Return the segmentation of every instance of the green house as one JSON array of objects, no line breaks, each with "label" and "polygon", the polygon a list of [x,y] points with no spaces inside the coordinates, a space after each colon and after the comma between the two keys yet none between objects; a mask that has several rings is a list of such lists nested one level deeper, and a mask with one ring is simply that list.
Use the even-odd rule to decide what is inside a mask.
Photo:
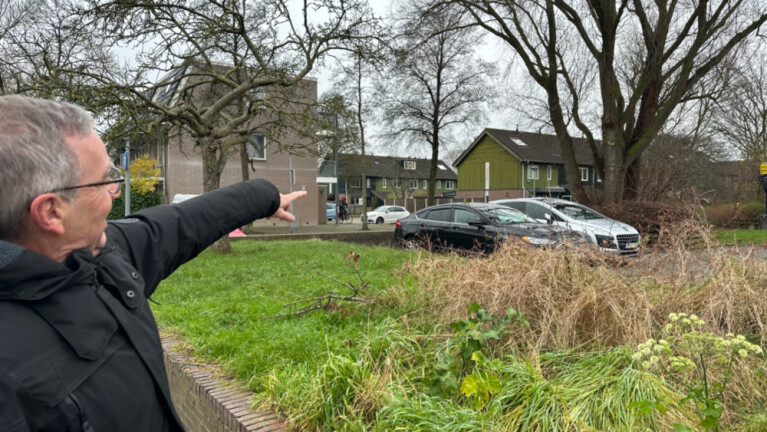
[{"label": "green house", "polygon": [[[485,129],[456,160],[453,165],[457,168],[458,174],[457,198],[488,200],[537,196],[561,197],[570,194],[566,187],[567,181],[564,172],[559,142],[556,135],[495,129]],[[579,165],[582,184],[601,189],[601,180],[594,169],[593,156],[586,140],[581,138],[574,138],[576,160]]]}]

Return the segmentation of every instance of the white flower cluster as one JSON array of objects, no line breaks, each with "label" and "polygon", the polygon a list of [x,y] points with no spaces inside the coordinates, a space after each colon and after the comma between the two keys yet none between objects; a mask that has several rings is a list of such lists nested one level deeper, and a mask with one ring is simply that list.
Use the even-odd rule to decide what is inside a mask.
[{"label": "white flower cluster", "polygon": [[634,361],[641,362],[642,368],[649,369],[659,366],[670,372],[679,373],[693,369],[697,366],[691,358],[698,359],[702,355],[720,364],[726,364],[736,358],[745,358],[750,354],[759,355],[763,353],[761,347],[746,340],[745,336],[741,335],[728,334],[723,338],[708,332],[700,332],[705,323],[694,314],[690,315],[683,313],[670,313],[669,318],[669,323],[664,326],[665,338],[659,340],[651,339],[637,346],[637,350],[632,357]]}]

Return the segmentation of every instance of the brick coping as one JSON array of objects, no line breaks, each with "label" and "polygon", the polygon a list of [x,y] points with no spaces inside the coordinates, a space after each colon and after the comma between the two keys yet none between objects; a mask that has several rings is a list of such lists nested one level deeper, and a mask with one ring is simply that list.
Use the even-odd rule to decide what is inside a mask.
[{"label": "brick coping", "polygon": [[[180,380],[184,383],[170,382],[172,389],[182,386],[195,400],[194,407],[200,407],[199,411],[210,413],[206,420],[213,423],[216,431],[247,432],[287,432],[291,430],[279,415],[271,411],[251,408],[253,393],[236,386],[231,380],[225,380],[213,365],[193,363],[181,352],[175,348],[181,341],[177,338],[164,335],[161,337],[166,367],[168,371],[169,380]],[[188,432],[212,430],[210,425],[196,424],[189,424],[192,417],[197,417],[199,413],[194,414],[182,412],[185,408],[177,404],[176,408]]]}]

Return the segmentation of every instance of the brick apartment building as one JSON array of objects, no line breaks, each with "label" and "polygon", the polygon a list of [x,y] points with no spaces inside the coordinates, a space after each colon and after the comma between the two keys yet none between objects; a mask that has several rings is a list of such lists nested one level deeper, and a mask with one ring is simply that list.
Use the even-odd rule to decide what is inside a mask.
[{"label": "brick apartment building", "polygon": [[[249,136],[247,146],[249,173],[249,179],[264,178],[273,183],[282,193],[291,191],[290,179],[292,166],[295,178],[292,190],[305,190],[309,192],[307,196],[295,202],[293,211],[300,225],[315,224],[325,221],[324,196],[318,198],[321,192],[317,185],[317,157],[311,154],[312,142],[291,128],[285,128],[276,141],[254,132]],[[200,149],[189,134],[185,132],[180,133],[169,130],[166,139],[149,144],[149,152],[160,162],[164,184],[161,191],[165,202],[171,202],[177,194],[203,194],[203,163]],[[182,88],[190,88],[193,100],[205,101],[211,86],[193,82],[203,74],[194,72],[195,64],[188,64],[173,70],[162,80],[174,83],[160,88],[153,100],[173,105]],[[285,101],[280,110],[303,110],[317,102],[317,80],[304,78],[299,85],[287,90],[281,88],[261,87],[254,90],[259,97]],[[243,177],[239,145],[229,149],[227,162],[221,174],[220,185],[222,187],[241,181]],[[257,126],[284,120],[265,110],[253,117],[252,125]],[[260,220],[256,224],[280,224],[275,220]],[[283,149],[294,148],[294,155]]]}]

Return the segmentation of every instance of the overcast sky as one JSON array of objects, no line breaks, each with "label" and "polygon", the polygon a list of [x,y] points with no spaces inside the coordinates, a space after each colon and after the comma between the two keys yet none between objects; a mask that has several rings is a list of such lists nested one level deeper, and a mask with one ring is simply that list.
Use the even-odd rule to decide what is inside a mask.
[{"label": "overcast sky", "polygon": [[[486,124],[479,125],[456,136],[452,148],[444,148],[440,153],[450,157],[445,158],[445,162],[452,163],[452,155],[469,146],[473,140],[485,128],[513,128],[519,123],[514,113],[510,110],[495,109],[488,113],[488,120]],[[404,150],[414,153],[407,156],[421,157],[425,158],[430,157],[431,151],[425,143],[413,146],[403,145],[393,147],[383,140],[376,137],[380,130],[375,120],[370,120],[367,125],[367,139],[373,152],[380,155],[392,155]],[[487,61],[494,62],[510,57],[509,50],[505,48],[503,43],[494,38],[487,37],[484,44],[476,46],[477,54]],[[318,91],[320,97],[333,86],[333,72],[329,66],[323,69],[316,69],[311,75],[318,80]],[[376,14],[387,19],[395,12],[396,2],[389,0],[371,0],[371,4]],[[507,62],[501,61],[497,64],[501,72],[506,66]],[[503,97],[500,90],[503,86],[499,80],[497,97]]]}]

